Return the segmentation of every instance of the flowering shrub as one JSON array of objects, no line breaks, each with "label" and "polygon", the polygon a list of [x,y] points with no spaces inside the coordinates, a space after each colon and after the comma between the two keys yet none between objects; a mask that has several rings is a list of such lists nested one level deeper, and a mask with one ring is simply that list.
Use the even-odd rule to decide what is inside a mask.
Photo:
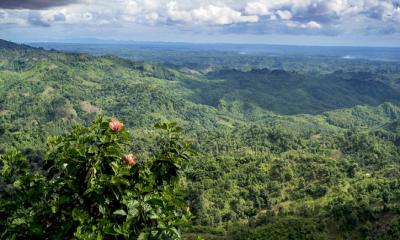
[{"label": "flowering shrub", "polygon": [[171,123],[158,124],[156,127],[165,131],[167,136],[158,144],[159,152],[153,154],[153,161],[144,164],[128,151],[130,140],[129,134],[124,130],[122,123],[116,120],[107,121],[99,116],[90,127],[75,127],[70,134],[49,139],[46,161],[42,169],[35,172],[30,169],[27,160],[16,151],[12,151],[0,156],[1,175],[0,180],[0,239],[139,239],[180,239],[179,227],[187,223],[191,216],[182,196],[182,191],[179,187],[179,171],[183,162],[188,160],[191,153],[189,144],[180,139],[178,133],[180,129]]}]

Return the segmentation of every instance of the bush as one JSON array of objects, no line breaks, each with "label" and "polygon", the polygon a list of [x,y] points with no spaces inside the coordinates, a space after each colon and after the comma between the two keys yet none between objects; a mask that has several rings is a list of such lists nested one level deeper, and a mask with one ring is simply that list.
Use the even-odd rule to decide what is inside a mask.
[{"label": "bush", "polygon": [[228,234],[228,239],[235,240],[271,240],[280,239],[313,240],[318,240],[327,239],[327,234],[325,231],[323,226],[315,220],[311,219],[295,217],[287,217],[279,216],[281,217],[269,218],[268,220],[269,222],[263,225],[259,226],[242,226],[240,225],[232,226]]},{"label": "bush", "polygon": [[157,128],[166,132],[166,138],[158,143],[159,152],[153,153],[151,162],[139,162],[133,154],[127,151],[131,140],[122,123],[115,120],[106,120],[99,116],[90,127],[75,127],[70,134],[49,139],[46,161],[42,167],[36,170],[32,170],[27,159],[15,150],[11,150],[0,156],[0,239],[150,239],[180,239],[179,227],[187,223],[190,218],[190,213],[184,201],[179,179],[181,164],[190,158],[190,144],[181,140],[178,134],[180,129],[172,123],[157,124]]}]

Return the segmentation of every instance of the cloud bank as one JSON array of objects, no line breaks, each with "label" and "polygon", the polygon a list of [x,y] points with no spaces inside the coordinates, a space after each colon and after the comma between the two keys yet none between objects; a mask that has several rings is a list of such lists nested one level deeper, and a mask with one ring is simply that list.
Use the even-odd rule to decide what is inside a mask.
[{"label": "cloud bank", "polygon": [[327,36],[344,34],[381,35],[400,34],[400,0],[212,0],[73,0],[1,0],[0,5],[0,28],[6,26],[17,28],[21,26],[52,27],[79,26],[96,28],[102,26],[124,28],[129,29],[129,26],[138,25],[153,27],[171,27],[185,31],[216,31],[222,33],[271,34],[300,34],[323,35]]}]

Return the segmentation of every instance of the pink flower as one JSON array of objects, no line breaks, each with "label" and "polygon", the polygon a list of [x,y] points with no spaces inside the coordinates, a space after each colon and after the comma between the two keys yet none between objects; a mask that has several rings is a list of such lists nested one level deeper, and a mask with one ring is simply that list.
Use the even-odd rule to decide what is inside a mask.
[{"label": "pink flower", "polygon": [[117,120],[114,119],[109,122],[109,127],[112,131],[116,132],[122,130],[124,126],[125,125],[121,122]]},{"label": "pink flower", "polygon": [[127,165],[132,166],[136,165],[137,161],[136,163],[136,157],[132,154],[128,154],[124,156],[124,159],[127,164]]}]

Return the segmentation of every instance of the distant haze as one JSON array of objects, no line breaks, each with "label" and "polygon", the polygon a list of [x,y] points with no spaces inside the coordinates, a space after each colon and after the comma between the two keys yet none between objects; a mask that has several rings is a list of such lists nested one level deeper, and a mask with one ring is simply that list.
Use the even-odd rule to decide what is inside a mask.
[{"label": "distant haze", "polygon": [[[344,59],[361,59],[372,60],[395,61],[400,61],[400,48],[390,47],[340,47],[318,46],[299,46],[277,45],[253,44],[206,44],[174,43],[140,42],[131,42],[100,41],[93,43],[30,43],[30,45],[37,47],[43,47],[47,49],[54,49],[75,52],[85,52],[98,55],[109,54],[118,54],[118,52],[131,51],[129,50],[140,51],[152,50],[165,51],[221,51],[232,52],[243,55],[261,55],[265,56],[272,55],[291,55],[314,56],[323,56],[336,57]],[[141,59],[144,60],[152,60],[150,59]]]}]

